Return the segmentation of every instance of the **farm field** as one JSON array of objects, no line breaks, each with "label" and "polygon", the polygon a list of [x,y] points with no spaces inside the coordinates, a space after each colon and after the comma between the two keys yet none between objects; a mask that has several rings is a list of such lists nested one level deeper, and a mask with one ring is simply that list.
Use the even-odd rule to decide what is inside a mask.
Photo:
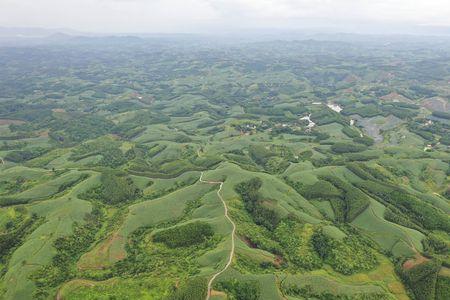
[{"label": "farm field", "polygon": [[122,37],[74,39],[68,47],[56,42],[34,46],[0,47],[0,245],[0,300],[156,299],[165,300],[256,300],[353,299],[450,300],[450,88],[450,42],[435,43],[416,37],[407,42],[394,39],[381,44],[354,37],[346,41],[315,39],[282,41],[270,40],[241,42],[159,37]]}]

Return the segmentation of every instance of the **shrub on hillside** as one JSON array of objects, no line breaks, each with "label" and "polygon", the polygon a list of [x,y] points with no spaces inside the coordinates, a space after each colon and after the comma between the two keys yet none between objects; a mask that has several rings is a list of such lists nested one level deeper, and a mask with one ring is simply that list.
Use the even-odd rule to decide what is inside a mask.
[{"label": "shrub on hillside", "polygon": [[367,149],[367,146],[360,144],[355,144],[340,142],[339,142],[332,145],[331,148],[332,151],[339,154],[344,153],[350,153],[359,152],[363,151]]},{"label": "shrub on hillside", "polygon": [[358,183],[358,186],[369,193],[394,206],[407,215],[416,223],[422,226],[423,228],[431,230],[442,230],[447,232],[450,231],[450,220],[446,214],[427,203],[419,199],[415,196],[396,186],[384,183],[369,181]]},{"label": "shrub on hillside", "polygon": [[446,300],[450,299],[450,277],[446,276],[438,276],[436,284],[436,292],[435,297],[436,295],[436,300]]},{"label": "shrub on hillside", "polygon": [[101,185],[93,188],[80,195],[81,198],[88,199],[92,199],[99,200],[105,203],[109,204],[114,205],[133,200],[141,196],[143,192],[136,186],[131,178],[123,174],[119,174],[113,171],[107,171],[102,174],[100,179],[101,181]]},{"label": "shrub on hillside", "polygon": [[174,290],[170,296],[168,296],[167,300],[195,300],[202,299],[206,298],[207,292],[207,280],[202,277],[194,277],[196,278],[191,278]]},{"label": "shrub on hillside", "polygon": [[350,138],[355,138],[360,136],[360,133],[354,128],[347,126],[346,126],[342,128],[342,132]]},{"label": "shrub on hillside", "polygon": [[373,117],[382,114],[377,105],[373,104],[369,104],[361,107],[356,107],[346,108],[341,112],[345,115],[349,115],[356,114],[362,117]]},{"label": "shrub on hillside", "polygon": [[353,138],[353,140],[356,143],[362,144],[368,146],[372,146],[374,143],[374,139],[370,138],[372,137],[365,136],[361,137],[360,136]]},{"label": "shrub on hillside", "polygon": [[354,162],[346,164],[346,168],[353,172],[356,175],[361,178],[365,180],[372,180],[375,178],[361,166],[363,166],[363,164],[361,163],[357,163]]},{"label": "shrub on hillside", "polygon": [[433,110],[432,115],[439,118],[450,119],[450,113],[438,111],[434,111]]},{"label": "shrub on hillside", "polygon": [[274,236],[279,242],[283,250],[283,256],[289,263],[293,264],[294,267],[307,270],[312,270],[320,268],[322,265],[322,261],[314,249],[311,242],[311,237],[313,234],[313,229],[310,224],[302,225],[297,222],[288,219],[281,222],[274,232]]},{"label": "shrub on hillside", "polygon": [[53,246],[56,252],[49,265],[41,266],[32,273],[30,277],[33,281],[37,288],[33,295],[33,299],[47,299],[50,291],[56,287],[76,276],[74,264],[79,259],[81,255],[89,249],[90,245],[94,242],[96,234],[102,224],[104,215],[101,207],[94,205],[91,212],[85,215],[85,224],[78,224],[76,221],[73,225],[73,233],[69,235],[59,237],[53,242]]},{"label": "shrub on hillside", "polygon": [[235,190],[241,197],[244,203],[244,206],[251,216],[256,224],[264,226],[270,230],[272,230],[276,227],[280,220],[280,219],[276,212],[264,206],[259,191],[262,185],[261,178],[256,177],[247,181],[241,182],[235,186]]},{"label": "shrub on hillside", "polygon": [[426,239],[421,242],[424,246],[424,250],[431,253],[442,254],[450,254],[450,249],[447,242],[442,238],[436,234],[430,233]]},{"label": "shrub on hillside", "polygon": [[31,148],[33,149],[21,150],[15,150],[10,152],[5,155],[5,160],[11,161],[17,163],[19,163],[27,161],[42,155],[43,154],[49,151],[49,149],[43,148]]},{"label": "shrub on hillside", "polygon": [[302,195],[308,199],[320,199],[329,200],[330,198],[334,198],[339,197],[342,195],[341,191],[334,186],[334,185],[327,181],[323,180],[318,180],[317,182],[312,185],[307,186],[303,188],[302,192]]},{"label": "shrub on hillside", "polygon": [[320,179],[328,181],[332,184],[337,188],[342,191],[342,196],[338,199],[332,199],[331,204],[335,213],[337,220],[343,222],[349,222],[353,221],[356,217],[368,207],[370,202],[369,197],[360,190],[352,185],[342,180],[335,176],[329,175],[321,175]]},{"label": "shrub on hillside", "polygon": [[345,275],[350,275],[362,271],[367,271],[373,269],[377,263],[377,259],[375,253],[368,245],[364,244],[355,237],[353,236],[348,236],[341,240],[334,239],[324,234],[322,230],[317,230],[312,237],[312,243],[314,248],[320,257],[336,271]]},{"label": "shrub on hillside", "polygon": [[161,231],[158,232],[153,235],[153,241],[156,242],[163,243],[171,248],[186,247],[202,243],[210,238],[214,235],[214,231],[210,224],[204,222],[196,221],[197,222],[189,223],[184,225],[178,226]]},{"label": "shrub on hillside", "polygon": [[225,291],[230,298],[230,299],[243,300],[256,300],[260,299],[261,292],[260,287],[258,281],[254,280],[245,280],[229,279],[231,280],[221,281],[217,285],[216,289]]},{"label": "shrub on hillside", "polygon": [[414,295],[417,300],[430,300],[435,299],[436,284],[438,273],[441,267],[441,263],[438,261],[433,259],[415,266],[409,270],[401,269],[399,273],[401,277],[406,284],[412,291]]}]

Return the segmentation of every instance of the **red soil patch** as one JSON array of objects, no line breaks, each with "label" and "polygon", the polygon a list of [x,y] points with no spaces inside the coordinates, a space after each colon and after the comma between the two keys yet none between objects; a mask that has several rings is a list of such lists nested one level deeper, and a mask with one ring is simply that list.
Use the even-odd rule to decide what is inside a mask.
[{"label": "red soil patch", "polygon": [[406,270],[412,269],[412,268],[425,262],[429,260],[429,259],[423,256],[418,253],[417,253],[415,258],[407,260],[403,265],[403,268]]},{"label": "red soil patch", "polygon": [[385,101],[391,101],[395,102],[395,101],[408,103],[412,103],[412,101],[404,96],[394,92],[393,92],[389,94],[381,97],[380,99],[384,100]]},{"label": "red soil patch", "polygon": [[359,78],[356,76],[352,74],[352,75],[345,76],[347,77],[344,80],[344,82],[348,83],[352,83],[358,80]]},{"label": "red soil patch", "polygon": [[26,123],[26,122],[21,120],[7,119],[0,119],[0,125],[12,125],[10,124],[18,125]]},{"label": "red soil patch", "polygon": [[347,94],[349,94],[353,93],[353,88],[346,88],[348,89],[344,89],[343,92]]},{"label": "red soil patch", "polygon": [[271,209],[275,209],[276,207],[276,202],[272,200],[263,200],[262,199],[261,204],[267,208]]},{"label": "red soil patch", "polygon": [[442,267],[439,273],[439,275],[443,276],[450,277],[450,269],[446,267]]},{"label": "red soil patch", "polygon": [[257,248],[257,245],[251,241],[248,237],[244,236],[239,236],[239,237],[245,244],[251,248]]},{"label": "red soil patch", "polygon": [[[87,255],[97,257],[107,257],[107,260],[114,262],[122,260],[126,258],[126,253],[122,251],[112,253],[111,246],[117,241],[123,240],[123,237],[118,234],[119,233],[115,233],[109,237],[104,243],[102,243],[100,247],[96,249],[92,252]],[[106,266],[100,261],[96,264],[90,264],[89,262],[86,264],[79,264],[78,267],[80,270],[87,269],[104,269]]]},{"label": "red soil patch", "polygon": [[432,111],[441,111],[450,112],[450,103],[444,99],[439,97],[435,97],[433,98],[427,99],[422,102],[423,106]]},{"label": "red soil patch", "polygon": [[225,297],[227,296],[226,293],[222,292],[223,291],[211,290],[210,295],[211,296],[218,296]]},{"label": "red soil patch", "polygon": [[109,242],[105,243],[101,248],[100,246],[99,253],[101,254],[105,254],[107,253],[114,261],[118,261],[123,259],[126,257],[126,253],[122,251],[120,252],[115,253],[111,253],[110,249],[113,244],[117,241],[119,241],[123,240],[123,237],[117,233],[114,233],[108,241]]},{"label": "red soil patch", "polygon": [[44,130],[46,131],[39,132],[39,136],[42,137],[48,137],[49,135],[49,131],[48,130]]},{"label": "red soil patch", "polygon": [[277,256],[276,254],[275,259],[273,263],[277,268],[281,267],[281,265],[282,265],[284,261],[282,256],[278,255]]}]

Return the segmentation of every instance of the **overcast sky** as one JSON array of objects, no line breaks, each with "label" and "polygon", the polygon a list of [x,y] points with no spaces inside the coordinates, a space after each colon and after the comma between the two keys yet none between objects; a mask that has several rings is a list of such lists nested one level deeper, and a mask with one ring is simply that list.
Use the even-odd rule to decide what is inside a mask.
[{"label": "overcast sky", "polygon": [[349,30],[379,25],[400,26],[450,26],[450,0],[0,0],[0,26],[19,27],[70,28],[83,31],[98,32],[206,32],[212,30],[234,30],[244,28],[273,28],[292,29],[310,27],[350,28]]}]

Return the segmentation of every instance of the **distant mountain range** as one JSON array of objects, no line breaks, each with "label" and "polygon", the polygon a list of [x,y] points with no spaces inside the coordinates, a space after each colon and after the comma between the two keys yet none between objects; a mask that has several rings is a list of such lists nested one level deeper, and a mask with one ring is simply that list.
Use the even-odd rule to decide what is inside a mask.
[{"label": "distant mountain range", "polygon": [[41,38],[50,36],[56,34],[79,35],[89,35],[91,34],[80,32],[75,30],[63,28],[58,28],[50,29],[46,28],[26,27],[0,27],[0,37],[3,38]]},{"label": "distant mountain range", "polygon": [[275,40],[317,40],[378,43],[382,41],[387,42],[410,42],[415,41],[444,42],[448,44],[450,37],[450,27],[422,26],[403,28],[397,27],[392,29],[390,34],[385,25],[380,27],[377,31],[361,33],[350,33],[352,29],[308,28],[288,30],[284,29],[254,29],[242,30],[238,32],[230,31],[185,34],[171,33],[98,33],[86,32],[65,28],[12,27],[0,27],[0,45],[30,45],[80,43],[90,43],[133,42],[138,43],[147,40],[166,42],[175,40],[197,42],[203,41],[238,42],[251,42]]}]

